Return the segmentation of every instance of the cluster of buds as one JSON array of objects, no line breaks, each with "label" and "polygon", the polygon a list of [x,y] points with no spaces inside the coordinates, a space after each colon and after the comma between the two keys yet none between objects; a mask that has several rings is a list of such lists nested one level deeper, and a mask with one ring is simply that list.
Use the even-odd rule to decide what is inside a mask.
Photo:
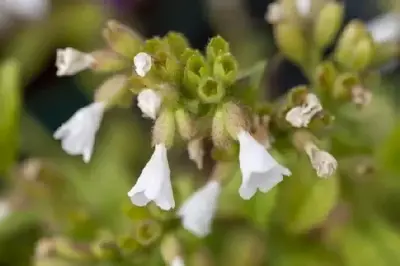
[{"label": "cluster of buds", "polygon": [[[245,200],[252,198],[258,190],[266,193],[282,181],[284,176],[291,176],[291,171],[276,161],[268,150],[271,146],[272,134],[277,111],[261,107],[259,99],[252,103],[243,99],[244,89],[238,81],[239,67],[235,57],[231,54],[229,44],[220,36],[212,38],[207,45],[205,54],[191,48],[182,34],[172,32],[163,37],[157,37],[147,40],[143,40],[127,27],[115,21],[110,21],[104,31],[104,35],[109,47],[105,49],[87,53],[68,48],[58,51],[56,64],[58,76],[74,75],[87,69],[97,72],[114,73],[96,91],[93,103],[79,110],[53,134],[55,138],[61,140],[62,147],[69,155],[82,155],[84,162],[90,163],[95,145],[95,137],[100,126],[104,112],[115,106],[127,106],[133,94],[144,117],[154,121],[152,136],[154,151],[131,190],[127,193],[132,203],[137,206],[145,206],[153,201],[161,210],[171,210],[175,208],[175,202],[168,160],[168,152],[177,137],[186,143],[189,157],[200,170],[203,166],[204,140],[213,142],[212,156],[216,161],[214,169],[208,182],[184,202],[177,212],[185,229],[200,237],[206,236],[211,230],[211,225],[217,209],[219,196],[225,183],[234,175],[229,174],[238,160],[242,178],[238,194]],[[322,106],[316,94],[302,92],[301,100],[292,101],[289,109],[285,109],[286,121],[296,128],[307,128],[311,120],[319,119],[325,115]],[[310,144],[303,149],[310,157],[313,166],[321,177],[331,176],[338,165],[333,158],[322,155],[316,147]],[[285,126],[278,130],[292,130]]]}]

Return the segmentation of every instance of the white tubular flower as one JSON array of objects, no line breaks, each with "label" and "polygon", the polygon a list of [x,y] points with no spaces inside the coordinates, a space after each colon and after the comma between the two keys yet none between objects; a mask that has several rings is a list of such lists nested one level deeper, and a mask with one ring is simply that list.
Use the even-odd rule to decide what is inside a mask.
[{"label": "white tubular flower", "polygon": [[312,119],[315,115],[323,110],[322,106],[319,100],[315,94],[308,93],[306,97],[305,102],[302,106],[297,106],[293,108],[286,113],[285,119],[294,127],[300,128],[301,127],[307,127]]},{"label": "white tubular flower", "polygon": [[218,199],[221,191],[221,186],[219,182],[214,180],[211,180],[203,187],[197,191],[190,197],[187,199],[181,207],[178,213],[182,220],[183,227],[195,235],[199,237],[204,237],[211,232],[211,224],[213,220],[217,207],[218,203]]},{"label": "white tubular flower", "polygon": [[82,155],[85,163],[89,162],[91,158],[95,141],[96,134],[100,126],[105,109],[107,103],[101,102],[93,103],[85,107],[80,109],[66,122],[59,127],[54,134],[54,138],[61,141],[63,150],[70,155]]},{"label": "white tubular flower", "polygon": [[304,149],[308,156],[314,169],[316,170],[318,176],[322,178],[327,178],[333,175],[337,168],[338,164],[336,160],[332,155],[325,151],[320,150],[316,145],[312,143],[307,143],[309,144],[306,144]]},{"label": "white tubular flower", "polygon": [[95,62],[95,60],[93,56],[89,54],[81,52],[73,48],[67,48],[63,49],[57,49],[57,53],[56,64],[57,69],[56,76],[71,76],[76,74],[91,67]]},{"label": "white tubular flower", "polygon": [[140,53],[138,53],[134,58],[134,65],[135,71],[139,76],[144,77],[150,70],[152,66],[152,59],[150,55],[146,53],[142,52]]},{"label": "white tubular flower", "polygon": [[283,11],[280,3],[270,3],[268,6],[268,7],[267,11],[265,15],[265,19],[268,23],[273,24],[280,22],[283,18]]},{"label": "white tubular flower", "polygon": [[142,112],[144,117],[147,117],[152,119],[155,120],[159,110],[162,102],[161,98],[154,90],[150,89],[143,89],[139,94],[137,98],[138,104],[137,104],[140,109]]},{"label": "white tubular flower", "polygon": [[145,206],[151,201],[152,201],[163,210],[169,210],[175,207],[175,204],[170,177],[170,170],[167,157],[167,150],[165,144],[157,144],[152,156],[142,171],[136,183],[128,193],[132,203],[138,206]]},{"label": "white tubular flower", "polygon": [[296,0],[295,2],[297,10],[300,16],[305,17],[309,16],[310,12],[311,14],[311,9],[312,1],[310,0]]},{"label": "white tubular flower", "polygon": [[185,266],[185,264],[183,258],[179,256],[178,256],[174,258],[170,264],[170,266]]},{"label": "white tubular flower", "polygon": [[292,173],[286,168],[280,165],[268,152],[263,145],[258,142],[246,131],[241,131],[238,135],[239,145],[240,143],[239,162],[242,175],[242,183],[239,190],[239,193],[242,198],[248,200],[256,193],[257,189],[265,193],[267,192],[283,180],[283,175],[288,176]]},{"label": "white tubular flower", "polygon": [[390,13],[381,16],[367,23],[367,27],[373,38],[375,42],[379,43],[394,42],[400,42],[400,14]]}]

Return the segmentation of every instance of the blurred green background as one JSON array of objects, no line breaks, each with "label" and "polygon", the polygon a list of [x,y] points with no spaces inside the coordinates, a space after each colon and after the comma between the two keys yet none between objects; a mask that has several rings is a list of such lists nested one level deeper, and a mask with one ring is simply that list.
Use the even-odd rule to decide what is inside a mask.
[{"label": "blurred green background", "polygon": [[[151,152],[149,131],[152,125],[143,119],[132,98],[132,108],[112,110],[106,114],[96,141],[96,149],[91,163],[86,165],[78,158],[66,155],[52,136],[53,131],[77,110],[90,102],[94,91],[104,77],[87,72],[71,77],[56,78],[54,65],[56,48],[73,47],[88,52],[104,45],[100,32],[107,18],[116,18],[146,36],[163,35],[172,29],[184,33],[194,47],[202,50],[210,37],[218,33],[228,40],[243,70],[264,59],[274,62],[276,51],[270,27],[263,19],[269,1],[213,0],[123,0],[93,1],[35,0],[38,10],[27,4],[29,0],[18,0],[21,11],[12,13],[0,2],[0,265],[10,266],[45,265],[164,265],[158,247],[162,232],[179,226],[175,220],[170,221],[171,214],[162,213],[152,206],[145,208],[133,208],[126,193],[133,184]],[[340,166],[337,176],[328,180],[318,179],[306,159],[292,152],[282,155],[282,159],[293,172],[293,176],[285,179],[279,187],[266,194],[259,193],[250,201],[242,201],[237,192],[240,182],[239,172],[223,192],[218,220],[214,224],[212,235],[200,241],[181,229],[177,233],[182,242],[187,265],[276,265],[283,266],[344,265],[357,266],[400,265],[400,123],[397,104],[399,99],[400,75],[398,66],[383,74],[379,83],[370,86],[375,95],[370,106],[362,111],[352,106],[337,110],[333,137],[329,143]],[[173,149],[169,156],[177,205],[206,180],[209,169],[200,172],[189,162],[184,147]],[[265,74],[274,76],[274,81],[260,88],[276,96],[305,81],[299,70],[287,61],[283,61],[273,68],[267,67]],[[368,21],[379,14],[400,9],[397,1],[369,1],[347,0],[346,5],[346,20],[357,18]],[[56,256],[49,255],[43,242],[55,239],[62,248]],[[127,256],[116,254],[113,248],[104,248],[103,243],[118,243]]]}]

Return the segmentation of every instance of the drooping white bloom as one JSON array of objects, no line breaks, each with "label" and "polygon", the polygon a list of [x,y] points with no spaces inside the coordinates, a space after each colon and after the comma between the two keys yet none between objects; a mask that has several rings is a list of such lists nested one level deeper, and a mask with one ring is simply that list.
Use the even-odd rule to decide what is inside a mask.
[{"label": "drooping white bloom", "polygon": [[134,58],[134,65],[135,71],[139,76],[144,77],[150,70],[152,66],[152,59],[150,55],[146,53],[142,52],[139,52]]},{"label": "drooping white bloom", "polygon": [[298,13],[303,17],[307,17],[311,12],[311,8],[312,2],[311,0],[296,0],[295,2]]},{"label": "drooping white bloom", "polygon": [[102,102],[97,102],[80,109],[67,121],[58,128],[54,134],[54,138],[61,141],[63,150],[70,155],[82,155],[85,163],[89,162],[91,158],[95,141],[95,136],[101,124],[104,111],[105,111],[106,103]]},{"label": "drooping white bloom", "polygon": [[170,264],[170,266],[184,266],[185,264],[183,258],[179,256],[178,256],[174,258]]},{"label": "drooping white bloom", "polygon": [[138,206],[145,206],[151,201],[155,202],[162,210],[169,210],[175,207],[175,204],[170,177],[170,170],[167,157],[167,150],[165,144],[157,144],[152,156],[142,171],[136,183],[128,193],[132,203]]},{"label": "drooping white bloom", "polygon": [[154,90],[150,89],[143,89],[139,94],[137,98],[138,104],[137,104],[144,116],[152,119],[155,120],[158,112],[160,108],[162,102],[161,98]]},{"label": "drooping white bloom", "polygon": [[57,71],[56,76],[71,76],[76,74],[91,67],[95,62],[95,60],[93,56],[89,54],[81,52],[73,48],[67,48],[63,49],[57,49],[57,54],[56,63]]},{"label": "drooping white bloom", "polygon": [[303,105],[294,107],[287,112],[285,117],[286,121],[287,121],[294,127],[300,128],[301,127],[307,127],[310,122],[314,116],[318,113],[322,111],[322,106],[319,100],[315,94],[308,93],[305,99],[305,103]]},{"label": "drooping white bloom", "polygon": [[269,3],[267,11],[265,15],[265,18],[268,23],[273,24],[277,23],[283,19],[283,11],[280,3]]},{"label": "drooping white bloom", "polygon": [[312,143],[308,143],[305,147],[304,149],[308,156],[314,169],[316,170],[318,176],[323,178],[327,178],[334,174],[337,168],[338,164],[336,160],[332,155],[325,151],[320,150],[316,145]]},{"label": "drooping white bloom", "polygon": [[240,196],[244,199],[249,199],[256,193],[257,189],[265,193],[267,192],[283,180],[283,175],[288,176],[292,173],[286,168],[280,165],[268,152],[263,145],[258,142],[247,132],[243,130],[238,134],[238,138],[240,147],[239,158],[239,163],[242,175],[242,183],[239,190]]},{"label": "drooping white bloom", "polygon": [[378,43],[395,42],[400,42],[400,14],[393,13],[389,13],[381,16],[367,23],[367,27],[372,36],[373,40]]},{"label": "drooping white bloom", "polygon": [[207,184],[197,191],[191,196],[186,200],[179,210],[178,214],[181,218],[182,222],[184,228],[199,237],[204,237],[211,232],[211,224],[215,214],[217,207],[218,203],[218,199],[221,191],[221,186],[219,182],[214,180],[210,180]]}]

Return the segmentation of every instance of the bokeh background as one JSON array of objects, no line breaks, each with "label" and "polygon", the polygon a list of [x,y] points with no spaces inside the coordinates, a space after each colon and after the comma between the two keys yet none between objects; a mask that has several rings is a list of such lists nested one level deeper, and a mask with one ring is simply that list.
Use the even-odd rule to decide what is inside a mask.
[{"label": "bokeh background", "polygon": [[[151,153],[150,138],[151,123],[143,119],[132,97],[132,108],[112,110],[106,114],[98,138],[92,163],[86,165],[80,159],[66,155],[52,138],[54,130],[78,109],[90,103],[94,91],[105,77],[86,72],[73,77],[56,78],[55,57],[57,48],[74,47],[83,51],[89,51],[102,47],[101,29],[109,18],[114,18],[131,27],[146,37],[161,36],[172,30],[183,33],[194,47],[202,50],[213,35],[220,34],[228,41],[243,70],[267,58],[268,64],[264,74],[270,80],[260,87],[276,98],[294,86],[306,82],[300,71],[293,65],[277,55],[271,26],[263,19],[270,1],[264,0],[16,0],[0,0],[0,62],[13,58],[20,63],[19,94],[21,101],[11,117],[0,119],[12,121],[5,127],[0,127],[0,166],[6,165],[0,174],[0,265],[8,266],[47,265],[164,265],[157,244],[162,231],[173,225],[163,223],[164,214],[153,208],[133,208],[126,195]],[[241,201],[237,193],[239,176],[225,189],[221,204],[221,212],[227,215],[214,226],[214,234],[202,241],[182,232],[181,237],[188,265],[286,265],[290,266],[335,265],[386,265],[391,266],[400,265],[400,125],[398,110],[400,91],[400,70],[396,63],[383,67],[380,82],[370,85],[375,97],[369,107],[361,111],[351,107],[341,110],[334,135],[332,154],[344,157],[339,162],[345,170],[341,177],[328,181],[329,185],[314,184],[304,176],[311,176],[308,162],[289,154],[288,161],[292,160],[302,181],[285,181],[280,189],[264,195],[258,195],[248,202]],[[207,179],[207,168],[202,173],[189,163],[185,149],[173,149],[170,158],[177,201],[180,202]],[[367,22],[386,12],[400,12],[399,1],[360,0],[346,0],[345,22],[358,18]],[[102,240],[112,238],[126,248],[134,250],[134,262],[105,260],[101,250],[95,260],[88,255]],[[63,256],[48,256],[47,252],[38,250],[38,244],[55,236],[66,242]],[[129,238],[141,234],[144,244],[138,247]],[[0,93],[0,112],[8,107],[1,98],[8,99]],[[12,150],[12,160],[3,154]]]}]

